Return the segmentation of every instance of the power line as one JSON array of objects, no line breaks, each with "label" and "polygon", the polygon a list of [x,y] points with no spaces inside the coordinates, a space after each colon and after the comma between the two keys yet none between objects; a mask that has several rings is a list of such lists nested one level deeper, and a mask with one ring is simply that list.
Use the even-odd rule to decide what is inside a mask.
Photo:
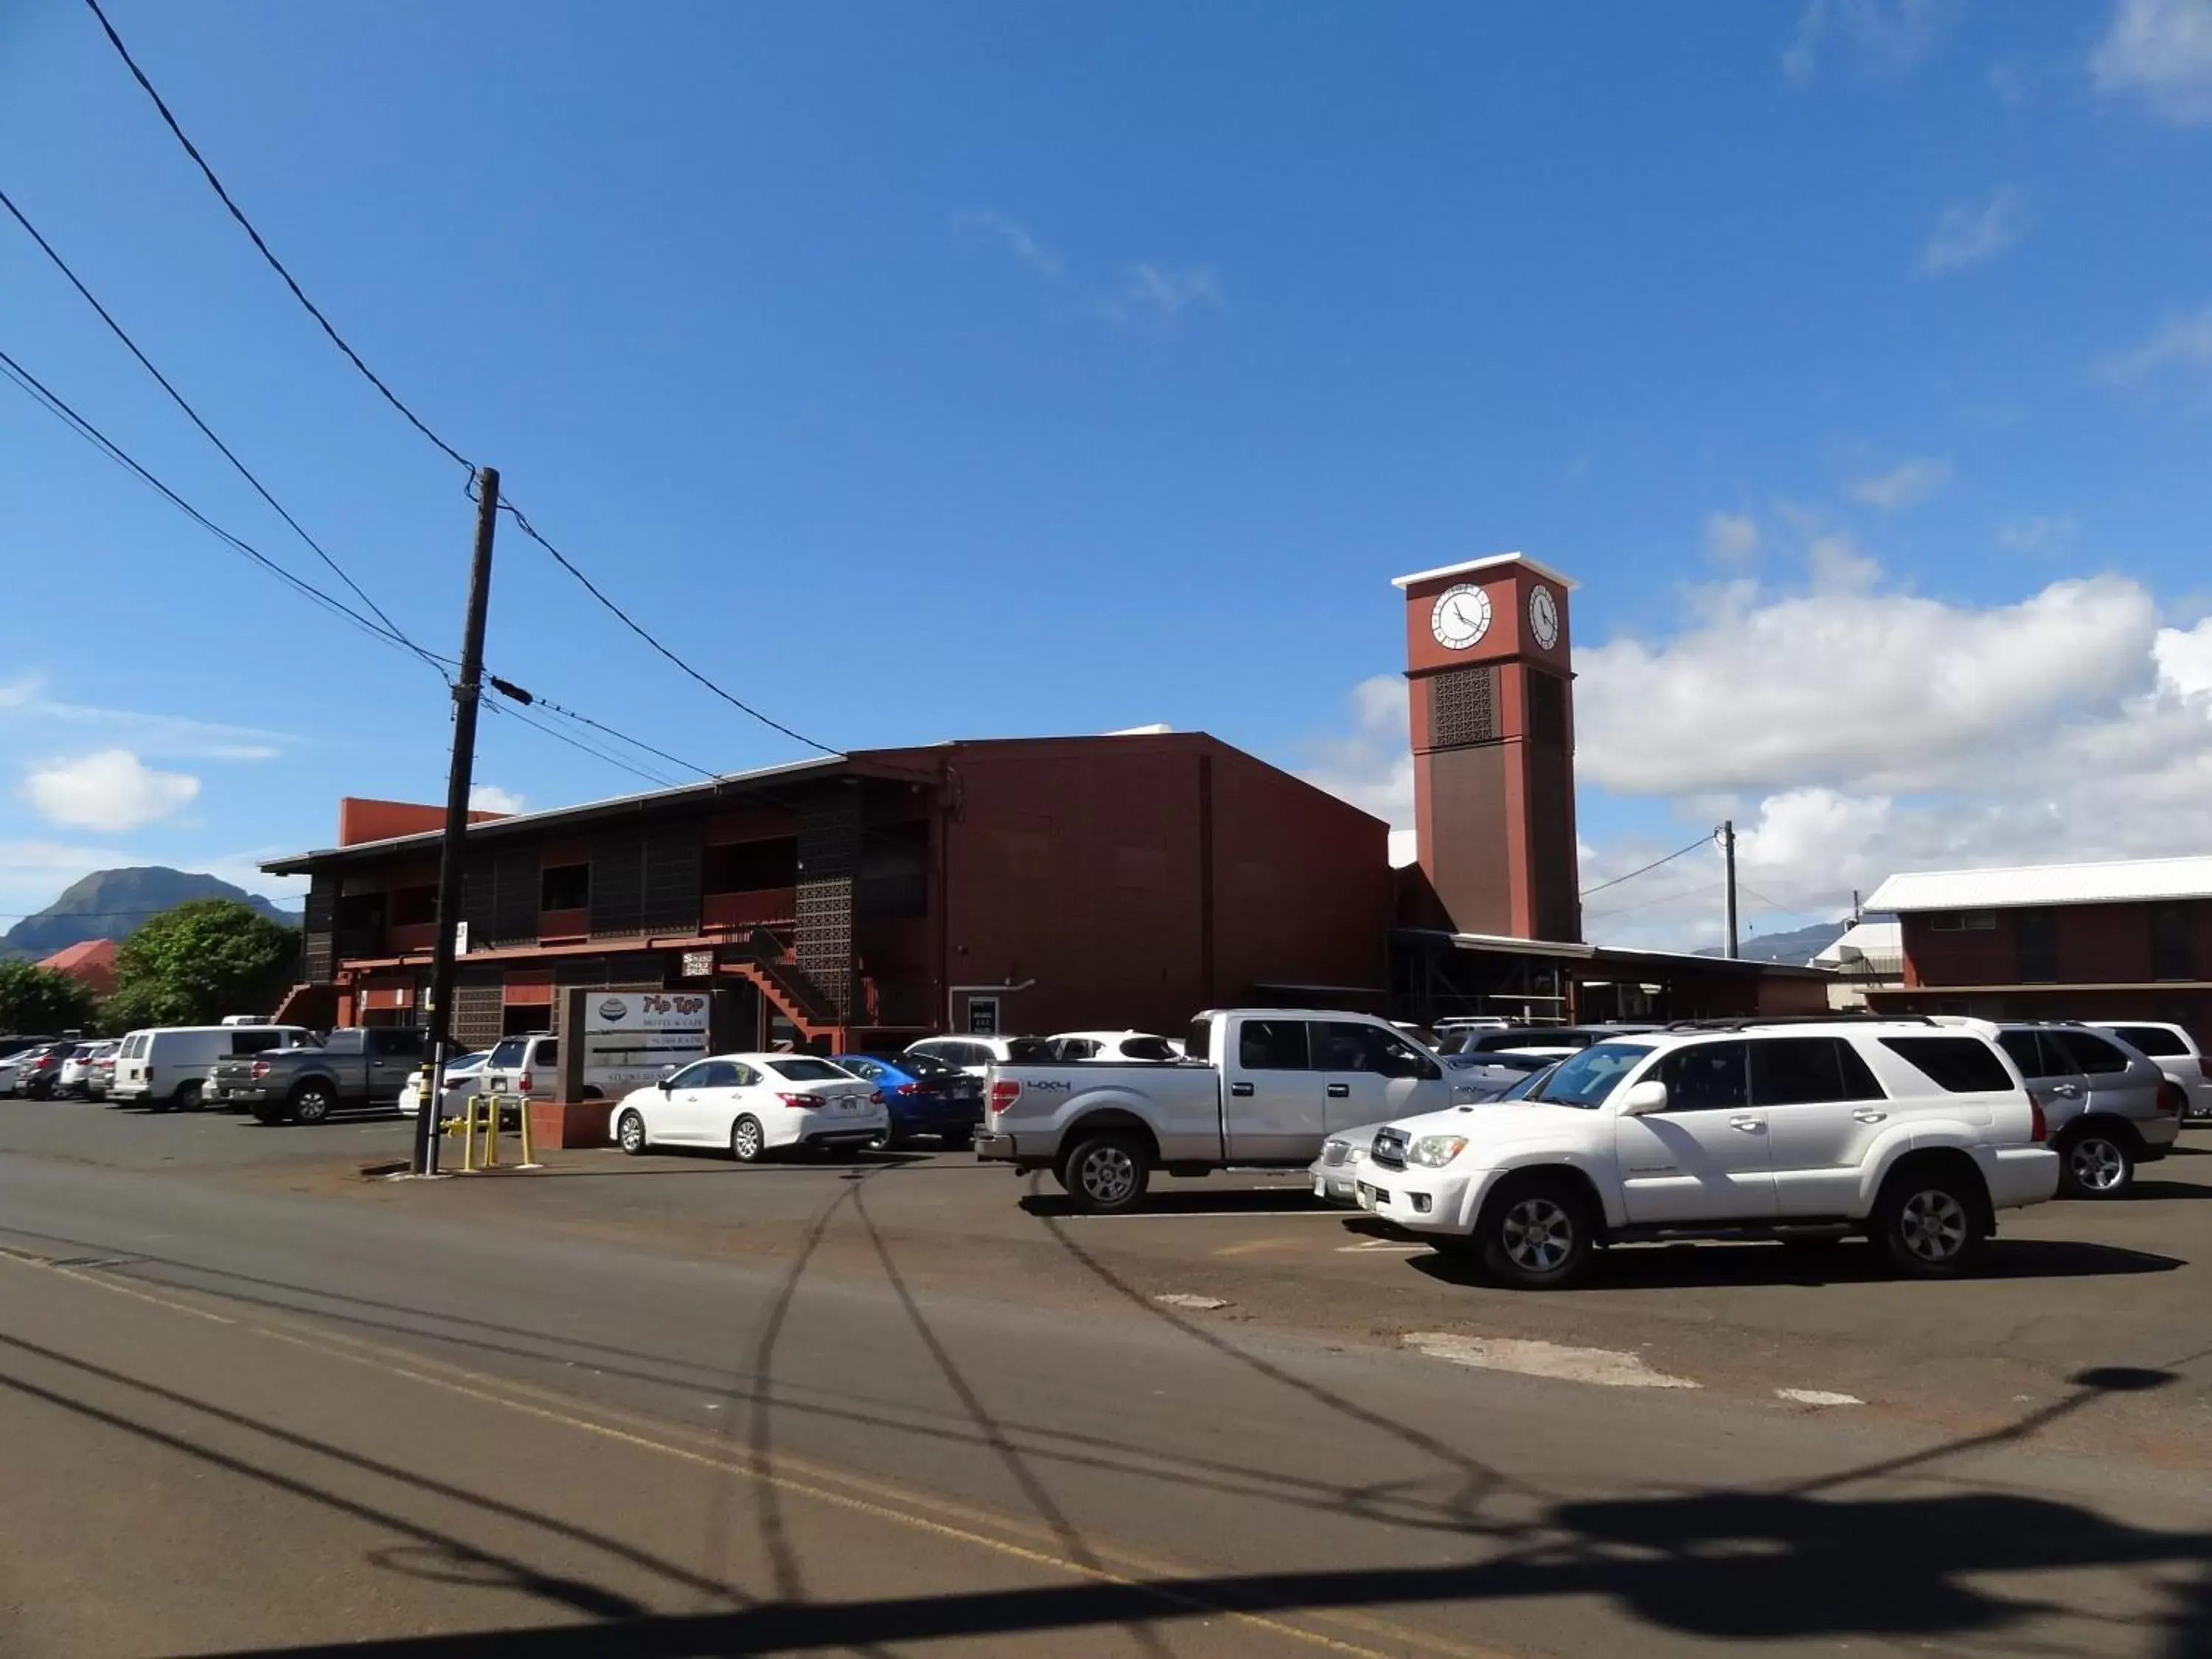
[{"label": "power line", "polygon": [[1584,898],[1638,877],[1710,844],[1711,837],[1705,836],[1678,850],[1630,872],[1583,890],[1578,896]]},{"label": "power line", "polygon": [[144,482],[203,528],[307,598],[357,626],[371,636],[410,652],[429,663],[444,678],[442,664],[450,662],[352,609],[343,601],[289,570],[251,544],[213,521],[117,445],[112,439],[5,352],[0,349],[0,368],[24,391],[93,446]]},{"label": "power line", "polygon": [[660,788],[674,787],[672,781],[631,763],[530,716],[519,708],[489,700],[482,706],[493,713],[514,719],[570,747]]},{"label": "power line", "polygon": [[429,659],[325,549],[293,517],[214,431],[155,366],[6,193],[0,190],[0,202],[143,368],[240,474],[300,538],[375,615],[391,634]]},{"label": "power line", "polygon": [[[434,430],[371,369],[308,296],[234,200],[131,53],[96,0],[86,1],[121,59],[154,104],[164,121],[233,217],[294,295],[349,362],[414,428],[449,458],[475,474],[475,465]],[[735,696],[691,665],[634,619],[540,532],[511,501],[500,502],[525,535],[538,544],[623,625],[695,682],[754,720],[793,740],[828,756],[842,752],[784,725]]]},{"label": "power line", "polygon": [[647,645],[700,685],[757,721],[785,736],[828,756],[837,756],[841,751],[785,726],[733,695],[693,666],[628,614],[534,526],[514,503],[502,500],[500,509],[509,514],[522,533],[542,547],[605,608]]},{"label": "power line", "polygon": [[1688,898],[1712,891],[1725,884],[1722,878],[1716,879],[1692,888],[1674,890],[1652,898],[1584,915],[1583,920],[1587,922],[1648,908],[1671,901]]},{"label": "power line", "polygon": [[119,57],[153,103],[165,123],[228,211],[267,262],[333,343],[380,395],[428,441],[474,476],[475,465],[434,431],[373,371],[307,295],[229,193],[198,148],[185,134],[172,111],[131,53],[96,0],[86,0]]},{"label": "power line", "polygon": [[494,690],[514,703],[537,707],[595,730],[684,770],[696,773],[711,781],[721,775],[678,757],[600,721],[538,695],[497,675],[487,672],[486,678]]}]

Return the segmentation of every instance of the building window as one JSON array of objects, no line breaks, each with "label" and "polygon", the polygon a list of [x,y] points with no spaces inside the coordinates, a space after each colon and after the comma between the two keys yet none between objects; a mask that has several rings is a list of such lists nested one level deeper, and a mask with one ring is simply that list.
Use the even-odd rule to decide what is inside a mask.
[{"label": "building window", "polygon": [[547,867],[542,872],[540,912],[588,909],[590,902],[590,864],[576,863]]},{"label": "building window", "polygon": [[2047,910],[2021,910],[2015,918],[2015,938],[2018,963],[2017,978],[2022,983],[2053,982],[2058,979],[2058,971],[2055,914]]},{"label": "building window", "polygon": [[400,927],[433,924],[436,919],[438,890],[435,884],[395,889],[391,896],[391,921],[392,925]]},{"label": "building window", "polygon": [[1939,933],[1966,932],[1990,932],[1995,930],[1996,921],[1994,912],[1987,910],[1932,913],[1928,920],[1930,931]]},{"label": "building window", "polygon": [[791,888],[797,884],[798,858],[796,836],[713,845],[705,849],[702,869],[702,890],[707,893],[748,892]]},{"label": "building window", "polygon": [[2153,905],[2151,911],[2152,977],[2156,980],[2187,981],[2195,977],[2188,906],[2178,903]]}]

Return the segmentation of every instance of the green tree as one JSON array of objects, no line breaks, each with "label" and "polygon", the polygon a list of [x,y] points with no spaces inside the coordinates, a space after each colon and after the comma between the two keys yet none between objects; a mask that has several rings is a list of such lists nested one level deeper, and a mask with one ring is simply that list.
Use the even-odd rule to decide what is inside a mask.
[{"label": "green tree", "polygon": [[66,1030],[85,1029],[92,1021],[95,1004],[92,993],[81,981],[66,974],[22,960],[0,961],[0,1032],[23,1034],[59,1034]]},{"label": "green tree", "polygon": [[148,919],[121,945],[116,958],[117,991],[102,1009],[103,1022],[114,1030],[150,1025],[212,1024],[234,1013],[270,1014],[293,979],[299,958],[300,934],[234,900],[213,897],[186,902]]}]

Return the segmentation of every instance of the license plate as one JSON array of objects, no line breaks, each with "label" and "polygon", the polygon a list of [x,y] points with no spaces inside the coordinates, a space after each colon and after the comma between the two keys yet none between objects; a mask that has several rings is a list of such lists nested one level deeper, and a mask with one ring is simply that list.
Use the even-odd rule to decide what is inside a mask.
[{"label": "license plate", "polygon": [[1357,1187],[1357,1201],[1359,1207],[1370,1212],[1376,1208],[1376,1189],[1364,1185]]},{"label": "license plate", "polygon": [[860,1102],[854,1099],[848,1098],[839,1101],[839,1109],[848,1112],[858,1110],[860,1105]]}]

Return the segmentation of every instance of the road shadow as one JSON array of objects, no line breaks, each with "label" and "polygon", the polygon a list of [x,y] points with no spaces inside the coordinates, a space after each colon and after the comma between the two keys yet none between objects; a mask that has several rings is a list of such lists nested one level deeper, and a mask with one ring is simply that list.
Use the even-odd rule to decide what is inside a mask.
[{"label": "road shadow", "polygon": [[1045,1219],[1076,1218],[1105,1223],[1147,1216],[1228,1216],[1297,1212],[1324,1213],[1340,1212],[1341,1208],[1316,1198],[1308,1188],[1283,1188],[1267,1189],[1243,1189],[1213,1192],[1153,1192],[1139,1209],[1121,1216],[1092,1216],[1062,1194],[1028,1193],[1018,1200],[1027,1213]]},{"label": "road shadow", "polygon": [[[1799,1286],[1902,1281],[1875,1247],[1854,1239],[1810,1250],[1769,1242],[1668,1243],[1619,1246],[1600,1252],[1592,1272],[1575,1290],[1670,1289],[1717,1287]],[[2173,1271],[2188,1264],[2178,1258],[2120,1247],[2072,1241],[1992,1239],[1973,1269],[1959,1279],[1978,1281],[2130,1275]],[[1445,1284],[1494,1288],[1498,1284],[1469,1256],[1438,1253],[1409,1259],[1413,1269]]]},{"label": "road shadow", "polygon": [[2212,1200],[2212,1186],[2168,1180],[2145,1180],[2137,1178],[2129,1196],[2134,1201]]},{"label": "road shadow", "polygon": [[[2166,1659],[2196,1659],[2206,1652],[2208,1534],[2135,1527],[2065,1502],[2000,1492],[1850,1499],[1792,1492],[1717,1492],[1562,1504],[1546,1516],[1547,1540],[1471,1562],[1315,1571],[1199,1575],[969,1591],[802,1606],[773,1602],[732,1611],[254,1650],[269,1659],[366,1655],[385,1659],[560,1659],[617,1652],[639,1659],[811,1650],[953,1638],[1024,1638],[1048,1653],[1054,1635],[1109,1626],[1206,1620],[1209,1629],[1249,1619],[1278,1621],[1338,1609],[1460,1607],[1552,1598],[1600,1599],[1652,1630],[1704,1642],[1969,1643],[2008,1651],[2045,1650],[2031,1625],[2069,1610],[2023,1574],[2098,1569],[2134,1571],[2151,1603],[2135,1622]],[[2160,1590],[2157,1576],[2193,1571],[2195,1582]]]}]

